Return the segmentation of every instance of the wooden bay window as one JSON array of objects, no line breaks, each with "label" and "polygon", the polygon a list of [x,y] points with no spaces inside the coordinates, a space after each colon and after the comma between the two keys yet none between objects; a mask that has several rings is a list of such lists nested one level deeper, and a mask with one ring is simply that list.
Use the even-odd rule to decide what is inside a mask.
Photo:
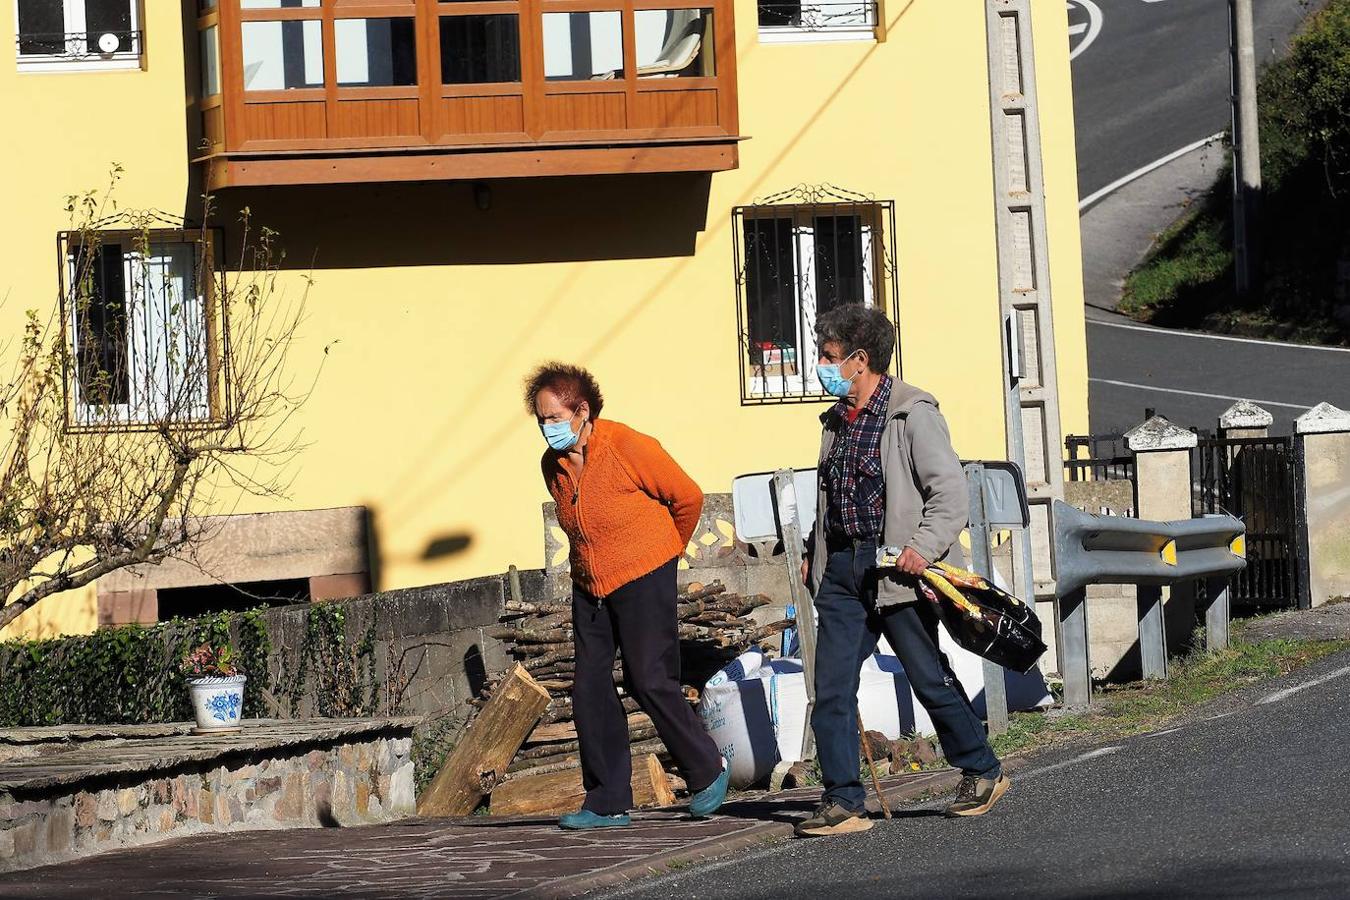
[{"label": "wooden bay window", "polygon": [[497,177],[615,172],[716,171],[735,167],[737,132],[732,6],[728,0],[212,0],[203,0],[197,24],[202,44],[202,110],[211,186]]}]

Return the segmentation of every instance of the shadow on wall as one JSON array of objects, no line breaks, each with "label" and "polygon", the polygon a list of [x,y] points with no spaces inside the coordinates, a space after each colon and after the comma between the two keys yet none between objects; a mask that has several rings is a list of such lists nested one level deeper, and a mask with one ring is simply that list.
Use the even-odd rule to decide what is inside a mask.
[{"label": "shadow on wall", "polygon": [[[386,589],[383,574],[384,549],[382,545],[379,517],[372,503],[366,502],[364,525],[370,588],[373,593]],[[453,532],[432,536],[419,556],[424,561],[442,560],[462,553],[469,549],[473,541],[473,534],[466,532]]]},{"label": "shadow on wall", "polygon": [[217,195],[215,222],[228,228],[231,266],[239,259],[239,210],[248,207],[254,222],[278,231],[286,251],[283,268],[302,270],[434,265],[486,265],[692,256],[697,236],[706,226],[711,178],[707,173],[504,179],[485,182],[443,182],[235,188]]}]

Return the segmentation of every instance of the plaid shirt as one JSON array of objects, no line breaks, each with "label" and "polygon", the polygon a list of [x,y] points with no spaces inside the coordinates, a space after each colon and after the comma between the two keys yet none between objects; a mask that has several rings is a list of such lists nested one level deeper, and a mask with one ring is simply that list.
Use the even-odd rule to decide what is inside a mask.
[{"label": "plaid shirt", "polygon": [[887,419],[887,412],[893,384],[891,376],[883,376],[868,402],[851,423],[848,419],[849,402],[843,399],[822,416],[826,427],[837,433],[824,473],[828,504],[826,524],[828,534],[853,538],[880,537],[884,519],[884,483],[882,474],[880,444]]}]

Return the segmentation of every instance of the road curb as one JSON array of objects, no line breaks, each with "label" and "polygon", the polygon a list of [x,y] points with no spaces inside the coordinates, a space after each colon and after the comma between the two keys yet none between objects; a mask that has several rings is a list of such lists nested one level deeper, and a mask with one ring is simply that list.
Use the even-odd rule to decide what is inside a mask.
[{"label": "road curb", "polygon": [[[532,894],[545,900],[566,900],[599,890],[663,874],[672,866],[698,862],[708,862],[759,846],[789,839],[793,836],[793,823],[773,821],[754,827],[725,838],[712,838],[683,847],[655,854],[638,862],[623,864],[589,875],[540,885]],[[940,770],[898,777],[882,785],[888,802],[897,803],[913,800],[931,792],[944,792],[953,789],[960,780],[959,772],[949,768]],[[869,797],[868,810],[876,814],[880,808],[875,799]]]}]

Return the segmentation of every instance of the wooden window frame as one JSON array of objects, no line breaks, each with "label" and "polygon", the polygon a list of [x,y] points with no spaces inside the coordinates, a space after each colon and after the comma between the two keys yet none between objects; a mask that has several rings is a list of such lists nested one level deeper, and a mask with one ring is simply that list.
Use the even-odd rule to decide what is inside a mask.
[{"label": "wooden window frame", "polygon": [[[197,17],[197,30],[218,26],[222,95],[200,99],[199,107],[210,122],[206,157],[266,157],[294,167],[290,154],[395,153],[482,148],[609,147],[617,142],[664,144],[699,142],[733,143],[737,140],[735,46],[732,0],[360,0],[324,0],[320,7],[241,9],[238,0],[221,0]],[[248,21],[311,20],[323,23],[324,87],[243,92],[242,25]],[[337,86],[335,21],[348,18],[410,17],[415,18],[418,84],[398,87]],[[618,11],[622,17],[625,77],[604,81],[545,81],[542,25],[545,12]],[[712,10],[714,77],[636,78],[635,10],[683,9]],[[440,24],[445,17],[515,15],[519,30],[520,82],[442,84]],[[395,126],[355,135],[347,111],[359,117],[362,112],[361,103],[375,115],[400,116]],[[283,133],[258,126],[257,119],[269,116],[284,118],[291,131]],[[466,125],[460,117],[492,109],[485,121]],[[657,100],[662,93],[683,91],[688,99]],[[609,103],[585,101],[581,96],[617,98]],[[416,116],[416,129],[402,126]]]}]

